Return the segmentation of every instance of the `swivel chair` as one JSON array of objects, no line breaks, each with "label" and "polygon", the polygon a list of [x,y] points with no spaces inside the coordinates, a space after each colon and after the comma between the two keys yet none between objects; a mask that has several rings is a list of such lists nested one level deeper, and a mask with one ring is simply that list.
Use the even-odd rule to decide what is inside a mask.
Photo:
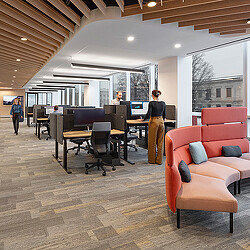
[{"label": "swivel chair", "polygon": [[[68,149],[67,152],[71,150],[73,150],[77,149],[76,153],[75,154],[75,155],[79,155],[78,154],[80,151],[80,149],[83,149],[88,151],[89,154],[90,143],[89,145],[89,138],[84,138],[80,139],[72,139],[69,141],[74,143],[78,145],[74,147]],[[85,141],[87,144],[86,146],[82,146],[82,145]]]},{"label": "swivel chair", "polygon": [[[103,171],[102,175],[106,177],[106,170],[104,166],[105,159],[112,159],[110,144],[111,140],[110,139],[111,123],[109,122],[94,122],[93,125],[91,139],[91,146],[92,146],[91,150],[93,151],[95,158],[97,158],[97,162],[93,163],[85,163],[85,174],[88,174],[88,170],[93,167],[97,166],[98,170],[100,169]],[[112,170],[116,169],[112,162]]]}]

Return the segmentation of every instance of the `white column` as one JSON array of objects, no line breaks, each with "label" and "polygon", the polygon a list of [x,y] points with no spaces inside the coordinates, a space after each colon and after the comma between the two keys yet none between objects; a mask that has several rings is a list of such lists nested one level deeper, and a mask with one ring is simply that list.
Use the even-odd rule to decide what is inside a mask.
[{"label": "white column", "polygon": [[110,83],[109,87],[110,85],[109,94],[109,102],[110,104],[112,99],[113,101],[113,81],[114,77],[112,75],[110,78],[109,85]]},{"label": "white column", "polygon": [[[243,52],[243,106],[247,107],[248,112],[247,110],[248,117],[250,114],[250,42],[246,42],[244,45]],[[248,128],[247,135],[249,138],[250,134],[250,120],[248,120],[247,125],[248,123]]]},{"label": "white column", "polygon": [[130,96],[131,90],[130,92],[131,87],[130,80],[130,72],[126,72],[126,101],[130,101]]},{"label": "white column", "polygon": [[65,90],[62,90],[61,93],[62,97],[61,104],[64,105],[66,104],[65,99]]},{"label": "white column", "polygon": [[168,104],[175,105],[177,113],[177,127],[190,126],[192,125],[192,57],[191,56],[187,57],[171,57],[164,59],[159,62],[159,69],[158,73],[159,81],[159,89],[162,93],[161,99],[165,101],[167,105]]},{"label": "white column", "polygon": [[69,105],[69,89],[68,88],[66,89],[67,97],[66,104]]},{"label": "white column", "polygon": [[100,107],[100,96],[99,81],[92,81],[89,83],[88,90],[88,102],[90,106]]},{"label": "white column", "polygon": [[75,106],[75,88],[72,88],[72,106]]},{"label": "white column", "polygon": [[84,85],[84,103],[81,105],[88,106],[89,106],[89,85]]},{"label": "white column", "polygon": [[149,93],[149,101],[153,100],[152,99],[152,92],[155,88],[155,65],[151,65],[150,68],[150,78]]},{"label": "white column", "polygon": [[81,97],[82,93],[82,86],[80,83],[79,88],[78,92],[79,90],[79,96],[78,94],[79,102],[78,100],[79,106],[84,106],[84,103],[81,102],[82,97],[81,99],[82,95]]}]

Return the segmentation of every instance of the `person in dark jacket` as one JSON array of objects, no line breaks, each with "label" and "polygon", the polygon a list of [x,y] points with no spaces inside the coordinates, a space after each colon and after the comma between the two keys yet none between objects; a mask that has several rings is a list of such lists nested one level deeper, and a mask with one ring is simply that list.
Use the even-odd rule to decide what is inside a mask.
[{"label": "person in dark jacket", "polygon": [[23,113],[22,108],[20,104],[20,102],[18,98],[15,98],[13,102],[13,104],[11,108],[10,113],[13,123],[14,128],[14,132],[17,136],[18,135],[19,125],[20,118],[23,118]]},{"label": "person in dark jacket", "polygon": [[[148,111],[143,120],[151,119],[149,120],[148,139],[148,162],[152,164],[157,164],[161,165],[162,163],[163,155],[163,151],[164,129],[164,119],[166,119],[166,105],[164,101],[159,101],[159,96],[161,95],[161,91],[157,90],[153,90],[152,92],[152,96],[153,100],[149,102]],[[156,152],[156,146],[157,148],[157,155]]]}]

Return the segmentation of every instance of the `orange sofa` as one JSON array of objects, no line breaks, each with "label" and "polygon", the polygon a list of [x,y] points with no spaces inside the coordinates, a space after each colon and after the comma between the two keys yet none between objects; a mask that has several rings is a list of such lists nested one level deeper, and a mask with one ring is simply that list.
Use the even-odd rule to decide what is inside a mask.
[{"label": "orange sofa", "polygon": [[[240,181],[241,179],[250,177],[250,165],[249,142],[246,138],[247,132],[247,109],[243,107],[237,108],[207,108],[202,110],[202,124],[205,126],[194,126],[178,128],[170,131],[166,134],[165,142],[166,158],[166,169],[165,173],[166,181],[166,191],[167,201],[170,208],[174,213],[177,211],[177,227],[180,228],[180,213],[181,209],[199,210],[223,212],[230,212],[230,232],[233,232],[233,213],[237,213],[238,203],[234,196],[228,191],[227,186],[234,182],[234,193],[236,196],[237,184],[238,181],[238,191],[240,194]],[[208,161],[198,165],[193,163],[189,150],[189,143],[201,141],[206,151],[208,157]],[[243,154],[241,158],[231,157],[222,157],[222,146],[236,146],[239,145]],[[191,182],[188,183],[182,182],[178,167],[181,160],[183,160],[188,164],[191,174]]]}]

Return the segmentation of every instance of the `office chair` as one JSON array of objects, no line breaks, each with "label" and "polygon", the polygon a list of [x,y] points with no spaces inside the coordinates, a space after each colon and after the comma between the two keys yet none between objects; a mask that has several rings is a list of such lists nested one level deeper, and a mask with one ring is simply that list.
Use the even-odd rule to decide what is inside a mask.
[{"label": "office chair", "polygon": [[133,144],[132,141],[138,139],[138,136],[134,133],[138,133],[137,132],[136,130],[132,130],[128,132],[127,137],[127,142],[128,142],[127,146],[132,148],[136,150],[134,151],[138,151],[138,147],[137,149],[136,145]]},{"label": "office chair", "polygon": [[[67,154],[70,150],[74,150],[77,149],[76,153],[74,154],[77,155],[78,155],[80,151],[80,149],[88,150],[87,151],[88,154],[89,152],[90,146],[89,142],[89,138],[84,138],[80,139],[76,138],[77,139],[71,139],[70,142],[77,144],[77,146],[70,148],[67,150]],[[85,141],[87,144],[87,146],[81,146]]]},{"label": "office chair", "polygon": [[[100,169],[103,171],[102,175],[106,177],[106,170],[103,166],[108,164],[104,164],[105,158],[108,159],[106,160],[111,159],[111,163],[112,161],[112,157],[111,153],[110,144],[111,140],[110,139],[111,123],[109,122],[94,122],[93,125],[91,139],[91,144],[92,148],[95,158],[97,158],[97,162],[93,163],[85,163],[85,174],[88,174],[88,170],[93,167],[97,166],[98,170]],[[112,170],[116,169],[114,165],[112,164]]]}]

